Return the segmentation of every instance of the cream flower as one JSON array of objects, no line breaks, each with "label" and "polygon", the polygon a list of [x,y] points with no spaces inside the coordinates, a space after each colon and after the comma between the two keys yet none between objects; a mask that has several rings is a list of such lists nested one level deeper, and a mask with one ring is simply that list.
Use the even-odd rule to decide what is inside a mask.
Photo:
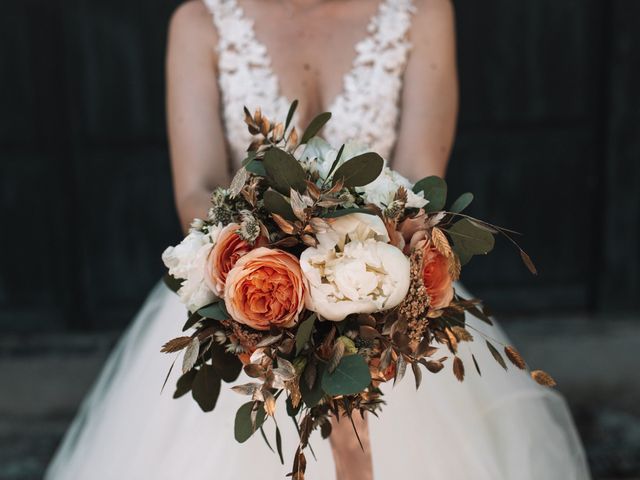
[{"label": "cream flower", "polygon": [[332,221],[328,230],[317,234],[319,243],[317,248],[307,248],[300,257],[301,268],[309,284],[309,288],[306,300],[307,308],[316,312],[323,318],[338,322],[353,313],[370,313],[390,309],[402,302],[408,290],[410,281],[410,263],[401,250],[387,243],[389,239],[384,224],[380,218],[376,216],[357,213],[340,217]]},{"label": "cream flower", "polygon": [[208,287],[205,278],[205,268],[207,258],[222,228],[222,224],[209,228],[208,234],[193,228],[177,247],[170,246],[162,254],[163,261],[172,276],[183,280],[181,288],[177,292],[180,299],[192,312],[213,302],[217,297],[213,291]]},{"label": "cream flower", "polygon": [[388,206],[392,202],[397,191],[401,186],[406,189],[408,196],[406,207],[411,208],[423,208],[428,202],[424,197],[423,191],[417,194],[412,191],[413,186],[410,181],[400,174],[385,166],[380,175],[371,183],[362,187],[355,188],[357,191],[363,193],[364,198],[367,203],[372,203],[383,209]]}]

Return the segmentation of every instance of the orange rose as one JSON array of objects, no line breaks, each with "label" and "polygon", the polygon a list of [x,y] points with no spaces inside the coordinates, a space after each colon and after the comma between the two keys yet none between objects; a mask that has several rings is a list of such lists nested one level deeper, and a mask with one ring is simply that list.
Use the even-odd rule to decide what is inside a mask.
[{"label": "orange rose", "polygon": [[430,300],[430,308],[435,309],[439,309],[447,307],[452,301],[454,293],[452,277],[449,271],[449,260],[443,255],[429,242],[425,242],[423,253],[423,265],[422,276],[423,282]]},{"label": "orange rose", "polygon": [[269,330],[271,326],[289,328],[295,325],[304,307],[305,285],[298,259],[292,255],[281,250],[259,247],[241,257],[227,274],[224,292],[225,303],[227,310],[233,319],[257,330]]},{"label": "orange rose", "polygon": [[224,287],[228,272],[232,269],[240,257],[252,250],[252,245],[240,237],[237,232],[241,225],[235,223],[231,223],[222,229],[219,234],[216,243],[210,252],[207,260],[205,276],[205,280],[209,288],[221,298],[224,293]]}]

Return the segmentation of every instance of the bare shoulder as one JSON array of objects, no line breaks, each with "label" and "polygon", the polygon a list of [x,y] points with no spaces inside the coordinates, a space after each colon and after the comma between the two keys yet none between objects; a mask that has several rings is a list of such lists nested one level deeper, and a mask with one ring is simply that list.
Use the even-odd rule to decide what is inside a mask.
[{"label": "bare shoulder", "polygon": [[429,32],[444,32],[453,30],[455,18],[453,0],[415,0],[416,11],[412,29],[414,33],[420,36],[427,34]]},{"label": "bare shoulder", "polygon": [[212,14],[202,0],[188,0],[177,7],[172,14],[169,26],[169,31],[170,37],[177,37],[182,39],[191,38],[198,38],[200,41],[205,40],[214,45],[217,39],[217,36],[212,19]]}]

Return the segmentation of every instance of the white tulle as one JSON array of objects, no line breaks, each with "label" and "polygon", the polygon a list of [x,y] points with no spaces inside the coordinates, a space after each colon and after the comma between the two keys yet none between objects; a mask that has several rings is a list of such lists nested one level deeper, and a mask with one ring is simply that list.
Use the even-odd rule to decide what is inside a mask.
[{"label": "white tulle", "polygon": [[[171,399],[179,367],[175,368],[162,396],[159,391],[173,358],[159,353],[159,345],[176,335],[185,317],[184,307],[175,294],[159,284],[151,294],[142,310],[120,341],[66,436],[45,478],[49,480],[172,480],[176,479],[205,480],[284,479],[296,446],[297,433],[282,408],[278,413],[278,423],[283,432],[285,465],[281,465],[276,454],[271,452],[258,433],[242,446],[234,440],[233,423],[236,410],[247,400],[224,386],[213,413],[203,413],[188,395],[178,400]],[[481,366],[482,378],[475,373],[466,347],[461,353],[467,367],[467,378],[460,384],[449,371],[425,375],[421,388],[416,392],[411,373],[397,386],[384,385],[387,403],[379,418],[370,417],[375,479],[380,480],[403,478],[437,480],[582,480],[589,478],[582,449],[565,402],[556,392],[539,386],[520,371],[504,372],[489,355],[480,341],[470,345]],[[308,478],[312,480],[334,479],[334,466],[328,443],[315,434],[311,443],[318,460],[309,459]],[[468,317],[470,325],[504,341],[500,331]],[[271,421],[265,429],[271,444],[275,446],[274,427]]]},{"label": "white tulle", "polygon": [[[179,360],[162,396],[159,391],[173,358],[159,352],[161,344],[178,335],[187,313],[175,294],[158,285],[118,344],[68,432],[47,473],[46,480],[205,480],[285,479],[298,438],[292,422],[281,409],[276,416],[284,437],[284,467],[257,434],[242,446],[234,441],[233,424],[236,410],[247,400],[223,386],[215,412],[204,414],[189,396],[173,401],[172,392],[179,373]],[[527,375],[512,368],[506,372],[494,362],[481,340],[461,347],[468,375],[462,384],[448,371],[425,375],[421,389],[416,392],[411,373],[397,386],[384,385],[387,403],[380,417],[370,419],[375,479],[476,480],[584,480],[589,478],[583,451],[566,404],[560,394],[536,385]],[[389,159],[396,140],[402,77],[411,46],[408,36],[412,9],[412,0],[381,0],[380,7],[369,25],[367,36],[357,46],[353,68],[344,78],[344,89],[329,108],[335,114],[324,133],[335,147],[351,139],[365,144]],[[206,0],[219,34],[219,80],[223,103],[223,116],[233,164],[238,166],[250,139],[243,122],[242,106],[261,107],[270,118],[285,118],[289,102],[282,94],[265,46],[256,40],[252,24],[235,0]],[[312,436],[316,462],[309,455],[308,478],[314,480],[334,479],[334,465],[328,442]],[[468,317],[469,325],[507,344],[500,329]],[[482,369],[482,378],[476,374],[469,352],[473,351]],[[271,444],[275,444],[273,423],[265,427]]]}]

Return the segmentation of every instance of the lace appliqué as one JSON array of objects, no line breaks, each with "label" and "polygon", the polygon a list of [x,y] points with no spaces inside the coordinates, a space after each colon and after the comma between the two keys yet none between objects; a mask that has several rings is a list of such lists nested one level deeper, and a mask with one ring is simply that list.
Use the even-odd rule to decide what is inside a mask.
[{"label": "lace appliqu\u00e9", "polygon": [[[344,76],[343,89],[327,109],[334,115],[322,135],[336,147],[348,141],[358,141],[389,159],[397,138],[397,126],[399,118],[399,99],[402,88],[402,79],[411,46],[408,36],[413,8],[412,0],[382,0],[377,12],[368,25],[366,37],[355,46],[356,54],[351,70]],[[265,45],[257,40],[252,19],[247,18],[236,0],[204,0],[211,12],[218,34],[218,78],[222,99],[222,112],[233,163],[236,168],[245,156],[245,150],[251,139],[243,120],[242,107],[246,106],[251,110],[260,107],[269,118],[285,118],[290,102],[281,92],[278,79],[273,71],[269,54]]]}]

